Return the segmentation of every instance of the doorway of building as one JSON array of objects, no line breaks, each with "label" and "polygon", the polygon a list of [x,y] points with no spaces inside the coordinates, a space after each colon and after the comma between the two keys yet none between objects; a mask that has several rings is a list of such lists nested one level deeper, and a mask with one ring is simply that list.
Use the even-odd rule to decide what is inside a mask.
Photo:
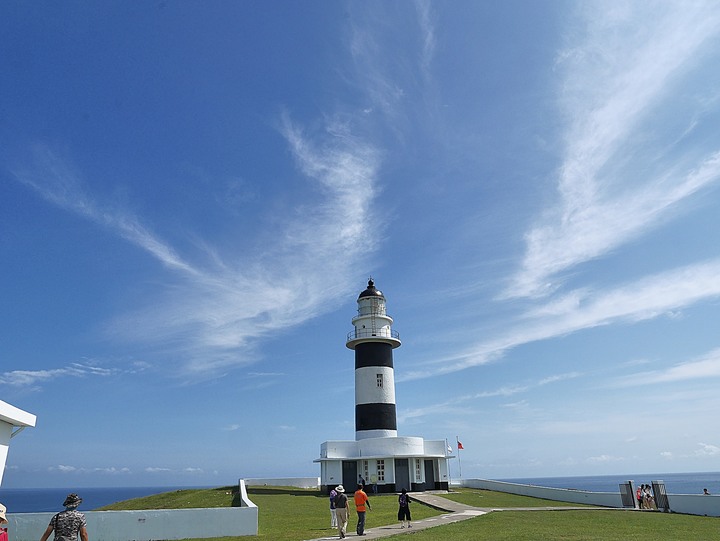
[{"label": "doorway of building", "polygon": [[356,489],[358,480],[357,465],[357,461],[342,461],[342,483],[347,493],[352,494]]},{"label": "doorway of building", "polygon": [[426,459],[424,462],[425,484],[425,490],[433,490],[437,488],[435,484],[434,469],[434,465],[433,460]]},{"label": "doorway of building", "polygon": [[399,492],[403,489],[410,491],[411,489],[410,482],[409,467],[409,463],[408,459],[395,459],[395,479],[396,485],[395,489]]}]

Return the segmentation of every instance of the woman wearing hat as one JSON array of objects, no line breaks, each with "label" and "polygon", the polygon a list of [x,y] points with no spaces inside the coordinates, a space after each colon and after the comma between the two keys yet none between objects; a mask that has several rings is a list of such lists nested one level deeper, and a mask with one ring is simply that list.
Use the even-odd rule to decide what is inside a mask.
[{"label": "woman wearing hat", "polygon": [[345,538],[345,535],[347,527],[349,514],[349,505],[347,496],[344,494],[345,490],[343,485],[339,485],[334,489],[337,493],[335,504],[338,530],[340,538]]},{"label": "woman wearing hat", "polygon": [[79,533],[81,541],[88,541],[85,516],[76,509],[83,500],[76,494],[73,493],[68,495],[64,502],[65,510],[53,516],[48,527],[42,536],[40,541],[46,541],[52,532],[55,532],[54,540],[58,541],[75,541]]}]

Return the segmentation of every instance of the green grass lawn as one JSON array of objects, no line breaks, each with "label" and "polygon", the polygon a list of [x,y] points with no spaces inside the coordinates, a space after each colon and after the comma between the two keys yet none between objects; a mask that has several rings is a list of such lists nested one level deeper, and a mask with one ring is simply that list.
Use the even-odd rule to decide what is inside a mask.
[{"label": "green grass lawn", "polygon": [[539,507],[584,507],[584,504],[578,504],[554,501],[519,495],[512,494],[479,489],[465,488],[454,489],[451,493],[442,496],[457,502],[476,507],[485,508],[511,508],[522,507],[526,508]]},{"label": "green grass lawn", "polygon": [[[720,522],[718,518],[671,514],[656,512],[651,513],[617,510],[597,510],[579,511],[570,510],[566,511],[504,511],[492,513],[464,521],[413,533],[412,541],[561,541],[689,541],[711,539],[720,539]],[[406,538],[397,535],[386,538],[390,541],[401,541]]]},{"label": "green grass lawn", "polygon": [[[647,541],[651,540],[680,541],[720,539],[720,518],[620,510],[574,510],[550,511],[528,510],[495,512],[460,522],[420,531],[412,531],[412,539],[398,535],[387,538],[391,540],[434,541],[526,541]],[[247,539],[293,541],[331,536],[334,532],[330,528],[329,498],[317,490],[286,487],[248,487],[248,496],[258,507],[259,536],[255,537],[226,537],[222,541],[247,541]],[[121,502],[101,509],[121,510],[220,507],[238,505],[237,487],[222,487],[214,489],[182,490]],[[490,508],[525,508],[572,506],[576,505],[477,489],[457,489],[446,497],[472,506]],[[397,495],[375,495],[370,497],[373,511],[368,512],[366,528],[370,529],[397,523]],[[414,521],[443,513],[414,501],[411,506]],[[352,511],[348,530],[353,537],[357,515]]]},{"label": "green grass lawn", "polygon": [[[268,539],[284,541],[295,541],[323,537],[332,535],[338,531],[330,528],[329,497],[320,494],[318,490],[291,489],[286,487],[248,487],[248,496],[259,507],[259,539]],[[370,495],[372,510],[366,514],[366,529],[397,523],[397,495]],[[413,501],[411,508],[414,520],[438,515],[443,513]],[[348,532],[354,532],[357,519],[351,494],[349,494],[351,511],[348,526]]]}]

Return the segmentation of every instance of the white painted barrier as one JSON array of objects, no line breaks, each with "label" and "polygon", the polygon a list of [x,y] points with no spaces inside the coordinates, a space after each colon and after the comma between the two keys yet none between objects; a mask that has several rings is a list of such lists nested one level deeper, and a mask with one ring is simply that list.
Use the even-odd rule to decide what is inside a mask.
[{"label": "white painted barrier", "polygon": [[671,512],[681,513],[706,516],[720,517],[720,496],[712,495],[700,495],[674,494],[668,494],[668,498]]},{"label": "white painted barrier", "polygon": [[458,482],[459,486],[489,490],[535,497],[549,500],[616,508],[623,508],[620,493],[596,492],[535,486],[480,479],[466,479]]},{"label": "white painted barrier", "polygon": [[[258,534],[258,510],[256,505],[248,499],[244,484],[240,482],[241,507],[130,511],[85,511],[89,536],[92,541],[141,541],[238,536],[254,536]],[[37,541],[45,530],[54,513],[12,513],[7,515],[9,536],[12,541]]]},{"label": "white painted barrier", "polygon": [[293,477],[289,478],[246,478],[241,480],[245,482],[245,486],[287,486],[301,488],[318,488],[320,485],[320,477]]},{"label": "white painted barrier", "polygon": [[[535,497],[549,500],[616,508],[623,508],[620,493],[596,492],[518,484],[498,481],[478,479],[466,479],[453,482],[453,486],[482,489]],[[705,516],[720,517],[720,496],[710,495],[697,495],[667,494],[671,512]]]}]

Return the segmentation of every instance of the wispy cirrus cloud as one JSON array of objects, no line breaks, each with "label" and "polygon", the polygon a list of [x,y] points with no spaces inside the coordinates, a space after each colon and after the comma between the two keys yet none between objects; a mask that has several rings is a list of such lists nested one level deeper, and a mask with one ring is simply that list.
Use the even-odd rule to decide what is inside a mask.
[{"label": "wispy cirrus cloud", "polygon": [[465,350],[428,363],[425,368],[407,374],[403,379],[414,379],[434,376],[440,373],[451,373],[494,361],[504,356],[506,352],[520,345],[561,336],[582,330],[617,323],[632,323],[662,316],[704,300],[720,297],[720,260],[712,260],[652,275],[611,289],[594,291],[586,290],[569,293],[570,300],[561,298],[529,310],[507,332],[489,341],[477,344]]},{"label": "wispy cirrus cloud", "polygon": [[720,347],[709,352],[698,358],[687,361],[662,370],[650,370],[636,373],[625,376],[616,380],[616,385],[622,387],[671,383],[692,380],[705,380],[709,378],[720,378]]},{"label": "wispy cirrus cloud", "polygon": [[437,38],[435,34],[434,20],[431,1],[427,0],[416,0],[415,4],[418,16],[418,23],[420,31],[420,36],[422,45],[421,49],[420,64],[422,72],[429,77],[430,66],[434,58]]},{"label": "wispy cirrus cloud", "polygon": [[44,383],[48,383],[60,378],[64,378],[71,377],[75,378],[96,377],[106,377],[118,374],[119,370],[110,368],[106,368],[80,363],[72,363],[65,367],[55,369],[37,370],[16,370],[4,373],[2,377],[4,384],[15,387],[34,387]]},{"label": "wispy cirrus cloud", "polygon": [[583,375],[579,372],[570,372],[561,374],[552,375],[534,382],[511,385],[507,385],[494,389],[473,393],[456,396],[450,400],[425,406],[421,408],[415,408],[398,412],[398,420],[402,422],[407,420],[421,418],[430,415],[446,414],[455,411],[462,410],[470,402],[486,398],[503,397],[508,397],[527,392],[533,389],[555,383],[577,378]]},{"label": "wispy cirrus cloud", "polygon": [[126,210],[108,205],[103,205],[93,199],[86,191],[83,185],[82,177],[68,162],[47,146],[37,144],[34,149],[35,162],[31,167],[17,168],[12,172],[16,179],[32,189],[45,200],[61,208],[79,215],[95,223],[111,230],[123,238],[146,251],[167,267],[197,276],[198,271],[185,261],[169,246],[161,240],[141,223],[139,219]]},{"label": "wispy cirrus cloud", "polygon": [[[40,148],[35,163],[30,167],[15,171],[16,180],[30,187],[45,200],[105,228],[148,253],[168,270],[167,288],[145,306],[115,318],[107,324],[107,335],[117,340],[139,342],[160,348],[167,354],[182,355],[180,373],[214,373],[227,367],[255,361],[254,342],[278,329],[285,329],[332,309],[348,294],[349,279],[373,251],[382,227],[382,221],[373,219],[371,203],[377,195],[377,176],[381,157],[373,146],[351,133],[347,126],[329,120],[322,134],[308,135],[285,114],[281,120],[280,129],[308,186],[309,197],[298,202],[293,212],[279,219],[282,232],[258,254],[205,251],[213,256],[206,261],[185,256],[142,224],[142,220],[120,207],[99,203],[87,194],[83,178],[51,150]],[[68,369],[43,373],[14,373],[13,381],[50,378],[69,373]],[[323,277],[323,288],[312,287],[318,275]]]},{"label": "wispy cirrus cloud", "polygon": [[[550,294],[559,287],[563,272],[583,262],[601,257],[621,245],[640,236],[677,212],[680,202],[720,179],[720,149],[715,142],[705,143],[704,154],[697,160],[697,149],[680,156],[670,151],[668,141],[649,142],[646,132],[652,129],[653,114],[658,115],[674,97],[672,90],[686,79],[695,61],[720,33],[720,14],[713,3],[669,3],[646,5],[636,4],[609,6],[602,3],[585,3],[577,6],[587,29],[580,39],[570,38],[567,48],[560,54],[557,68],[563,82],[560,104],[561,116],[567,120],[564,130],[565,150],[557,181],[559,200],[526,234],[526,252],[520,269],[512,278],[503,297],[535,297]],[[707,115],[706,105],[697,105]],[[694,123],[700,113],[693,112]]]}]

